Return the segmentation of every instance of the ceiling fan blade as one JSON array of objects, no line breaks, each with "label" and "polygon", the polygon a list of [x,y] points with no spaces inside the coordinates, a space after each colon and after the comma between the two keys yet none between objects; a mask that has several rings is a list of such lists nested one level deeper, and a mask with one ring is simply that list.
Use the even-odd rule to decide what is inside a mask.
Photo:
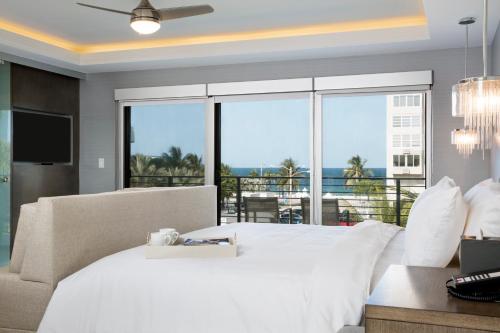
[{"label": "ceiling fan blade", "polygon": [[214,12],[214,8],[209,5],[198,5],[196,6],[190,6],[171,8],[162,9],[158,10],[161,20],[168,20],[180,18],[200,15],[207,14]]},{"label": "ceiling fan blade", "polygon": [[133,14],[130,12],[123,11],[112,9],[97,6],[81,3],[77,2],[78,5],[95,9],[111,12],[121,14],[129,15],[129,16]]}]

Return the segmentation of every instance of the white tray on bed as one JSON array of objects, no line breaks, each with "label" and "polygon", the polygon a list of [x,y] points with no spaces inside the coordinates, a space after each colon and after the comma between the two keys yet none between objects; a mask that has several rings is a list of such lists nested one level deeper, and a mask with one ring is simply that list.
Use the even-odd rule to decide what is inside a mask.
[{"label": "white tray on bed", "polygon": [[[237,245],[236,236],[232,237],[229,237],[230,245],[207,245],[185,246],[181,244],[170,246],[165,246],[145,245],[145,255],[146,259],[182,258],[203,258],[226,257],[237,257]],[[206,239],[210,239],[215,237],[205,238]]]}]

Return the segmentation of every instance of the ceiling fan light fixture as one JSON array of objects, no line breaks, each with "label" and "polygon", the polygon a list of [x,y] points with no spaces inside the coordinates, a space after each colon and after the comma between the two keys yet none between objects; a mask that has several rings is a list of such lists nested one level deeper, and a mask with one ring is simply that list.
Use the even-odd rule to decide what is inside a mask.
[{"label": "ceiling fan light fixture", "polygon": [[138,6],[130,12],[126,11],[108,8],[77,2],[77,5],[103,11],[130,16],[130,25],[133,30],[142,35],[148,35],[157,32],[161,26],[160,22],[163,21],[195,16],[212,13],[215,10],[209,5],[200,5],[158,9],[154,8],[148,0],[140,0]]},{"label": "ceiling fan light fixture", "polygon": [[152,18],[146,18],[143,17],[139,18],[135,18],[131,19],[131,21],[130,25],[133,30],[142,35],[147,35],[152,34],[156,32],[160,29],[161,25],[158,20],[156,20]]}]

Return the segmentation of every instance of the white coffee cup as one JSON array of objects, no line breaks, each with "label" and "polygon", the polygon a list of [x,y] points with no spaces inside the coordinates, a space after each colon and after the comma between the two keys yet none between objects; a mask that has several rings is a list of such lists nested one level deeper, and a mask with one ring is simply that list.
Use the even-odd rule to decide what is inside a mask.
[{"label": "white coffee cup", "polygon": [[152,232],[151,234],[150,232],[149,243],[151,245],[158,246],[162,246],[166,245],[166,236],[164,233],[158,232]]},{"label": "white coffee cup", "polygon": [[172,245],[176,242],[179,237],[179,232],[177,232],[175,228],[163,228],[158,232],[163,235],[164,235],[165,239],[165,245]]}]

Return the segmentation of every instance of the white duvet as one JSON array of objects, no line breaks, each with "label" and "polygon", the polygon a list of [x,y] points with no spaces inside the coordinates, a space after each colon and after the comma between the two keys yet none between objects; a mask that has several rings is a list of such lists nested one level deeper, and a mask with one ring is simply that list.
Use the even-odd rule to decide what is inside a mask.
[{"label": "white duvet", "polygon": [[336,332],[345,325],[359,325],[368,292],[372,273],[377,260],[388,243],[401,228],[368,220],[350,228],[323,227],[319,226],[240,223],[206,229],[188,234],[193,237],[238,235],[239,253],[238,258],[200,259],[171,259],[149,260],[144,258],[143,247],[134,248],[103,258],[60,282],[52,298],[39,328],[39,333],[177,333],[206,332],[228,333],[251,332],[302,333],[306,332],[323,333]]}]

